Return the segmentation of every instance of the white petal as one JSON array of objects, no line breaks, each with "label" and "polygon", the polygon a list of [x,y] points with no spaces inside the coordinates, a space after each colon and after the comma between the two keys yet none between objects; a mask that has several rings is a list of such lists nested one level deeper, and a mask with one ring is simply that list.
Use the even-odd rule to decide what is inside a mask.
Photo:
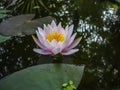
[{"label": "white petal", "polygon": [[43,32],[44,30],[40,27],[38,27],[38,31]]},{"label": "white petal", "polygon": [[76,52],[80,50],[78,49],[72,49],[70,50],[61,52],[62,55],[70,55],[75,53]]},{"label": "white petal", "polygon": [[38,27],[38,33],[44,37],[45,35],[45,31],[42,29]]},{"label": "white petal", "polygon": [[61,23],[61,21],[58,25],[59,28],[62,28]]},{"label": "white petal", "polygon": [[42,28],[38,27],[38,33],[42,35],[43,37],[45,34],[45,32]]},{"label": "white petal", "polygon": [[61,52],[60,46],[56,40],[52,40],[52,42],[50,43],[54,48],[51,49],[51,51],[53,54],[54,55],[55,55]]},{"label": "white petal", "polygon": [[40,30],[36,31],[37,36],[40,42],[43,44],[43,43],[45,39],[45,32],[43,30],[39,29]]},{"label": "white petal", "polygon": [[46,50],[40,49],[35,48],[34,50],[33,48],[33,51],[39,54],[47,55],[52,54],[51,52]]},{"label": "white petal", "polygon": [[44,35],[45,34],[39,33],[36,31],[38,39],[39,39],[40,43],[48,49],[52,49],[52,47],[50,43],[49,44],[47,40]]},{"label": "white petal", "polygon": [[46,24],[42,24],[44,25],[44,29],[47,27]]},{"label": "white petal", "polygon": [[66,33],[68,30],[68,24],[65,28]]},{"label": "white petal", "polygon": [[51,25],[53,28],[56,27],[56,24],[54,20],[51,22]]},{"label": "white petal", "polygon": [[58,45],[57,41],[54,39],[49,43],[54,47],[57,47]]},{"label": "white petal", "polygon": [[60,48],[54,48],[50,51],[55,55],[57,54],[60,53]]}]

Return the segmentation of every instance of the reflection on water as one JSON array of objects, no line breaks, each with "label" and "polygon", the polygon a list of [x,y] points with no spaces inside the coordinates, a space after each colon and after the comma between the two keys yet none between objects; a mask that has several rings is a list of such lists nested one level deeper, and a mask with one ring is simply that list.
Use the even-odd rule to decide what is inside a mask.
[{"label": "reflection on water", "polygon": [[[74,32],[78,31],[78,36],[82,35],[82,39],[78,47],[80,49],[79,52],[75,53],[74,55],[68,56],[64,56],[59,59],[63,61],[56,61],[56,59],[50,56],[44,56],[34,53],[32,49],[36,46],[33,41],[31,37],[32,36],[18,37],[13,37],[12,39],[0,44],[0,78],[2,78],[7,75],[24,68],[38,64],[49,63],[56,63],[54,62],[63,63],[67,63],[79,65],[83,64],[86,66],[85,69],[84,75],[80,85],[79,86],[78,90],[115,90],[120,89],[120,16],[115,14],[118,12],[117,6],[119,8],[116,3],[109,3],[101,2],[98,0],[91,0],[89,3],[88,0],[76,0],[77,3],[71,0],[71,1],[68,0],[69,2],[61,0],[57,0],[60,1],[55,4],[55,5],[59,5],[58,6],[56,11],[55,7],[51,7],[51,11],[53,12],[52,16],[56,17],[57,21],[61,21],[64,25],[73,23],[75,25]],[[63,7],[57,3],[62,2]],[[61,13],[62,10],[62,15]]]},{"label": "reflection on water", "polygon": [[24,38],[26,39],[18,37],[14,37],[10,40],[0,44],[0,72],[1,70],[0,75],[0,77],[2,77],[13,72],[21,69],[32,65],[35,64],[36,64],[36,60],[37,60],[35,55],[34,54],[32,50],[32,47],[34,43],[31,40],[30,42],[31,38],[30,40],[31,37],[27,36],[29,37]]}]

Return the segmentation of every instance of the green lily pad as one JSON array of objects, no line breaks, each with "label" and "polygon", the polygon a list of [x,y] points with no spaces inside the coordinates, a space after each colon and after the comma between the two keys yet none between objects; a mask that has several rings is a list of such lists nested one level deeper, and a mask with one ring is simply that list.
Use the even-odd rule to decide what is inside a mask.
[{"label": "green lily pad", "polygon": [[49,16],[36,19],[32,19],[34,18],[34,14],[24,14],[26,15],[22,15],[14,16],[6,20],[1,23],[0,24],[0,34],[8,36],[15,36],[26,35],[30,35],[35,33],[38,27],[42,27],[44,23],[45,24],[50,24],[52,20],[55,20],[53,17]]},{"label": "green lily pad", "polygon": [[0,35],[0,43],[5,41],[9,39],[11,38],[7,36],[4,36]]},{"label": "green lily pad", "polygon": [[10,75],[4,78],[0,81],[0,90],[57,90],[57,88],[61,87],[62,84],[66,82],[69,82],[71,80],[73,81],[76,87],[78,86],[82,77],[84,69],[84,68],[83,64],[82,66],[78,66],[67,64],[42,64],[44,65],[39,65],[31,67],[28,68],[17,72]]}]

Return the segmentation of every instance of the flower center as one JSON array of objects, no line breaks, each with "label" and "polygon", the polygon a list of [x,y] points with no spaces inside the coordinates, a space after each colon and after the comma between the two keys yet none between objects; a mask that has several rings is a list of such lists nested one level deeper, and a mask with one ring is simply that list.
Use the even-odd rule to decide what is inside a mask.
[{"label": "flower center", "polygon": [[57,32],[53,32],[51,33],[46,35],[46,39],[50,42],[55,39],[57,42],[63,42],[65,39],[65,35],[63,34],[61,34]]}]

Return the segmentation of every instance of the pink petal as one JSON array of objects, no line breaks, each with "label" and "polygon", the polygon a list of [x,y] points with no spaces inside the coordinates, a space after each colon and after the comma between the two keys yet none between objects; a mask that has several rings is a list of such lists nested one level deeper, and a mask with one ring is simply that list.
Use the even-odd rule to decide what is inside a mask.
[{"label": "pink petal", "polygon": [[66,37],[66,35],[65,31],[62,27],[60,22],[57,28],[57,32],[61,34],[64,34]]},{"label": "pink petal", "polygon": [[50,32],[52,32],[54,30],[52,26],[48,24],[48,26],[47,27]]},{"label": "pink petal", "polygon": [[82,38],[80,37],[78,38],[65,50],[69,50],[77,46]]},{"label": "pink petal", "polygon": [[68,40],[65,39],[65,41],[61,43],[60,47],[62,52],[67,46]]},{"label": "pink petal", "polygon": [[33,51],[39,54],[47,55],[52,54],[51,52],[46,50],[34,48]]},{"label": "pink petal", "polygon": [[32,37],[34,41],[40,48],[44,49],[46,47],[40,43],[39,40],[32,35]]},{"label": "pink petal", "polygon": [[[73,29],[74,25],[70,25],[72,26],[68,27],[68,30],[66,34],[67,37],[65,38],[69,39],[71,36],[73,32]],[[66,28],[67,28],[67,27],[66,26]]]},{"label": "pink petal", "polygon": [[66,45],[65,45],[64,49],[68,48],[74,40],[77,33],[74,33],[70,39],[66,41]]},{"label": "pink petal", "polygon": [[36,31],[37,36],[41,44],[43,44],[44,40],[44,36],[43,36],[38,32]]},{"label": "pink petal", "polygon": [[70,50],[61,52],[62,55],[70,55],[75,53],[76,52],[80,50],[78,49],[72,49]]}]

